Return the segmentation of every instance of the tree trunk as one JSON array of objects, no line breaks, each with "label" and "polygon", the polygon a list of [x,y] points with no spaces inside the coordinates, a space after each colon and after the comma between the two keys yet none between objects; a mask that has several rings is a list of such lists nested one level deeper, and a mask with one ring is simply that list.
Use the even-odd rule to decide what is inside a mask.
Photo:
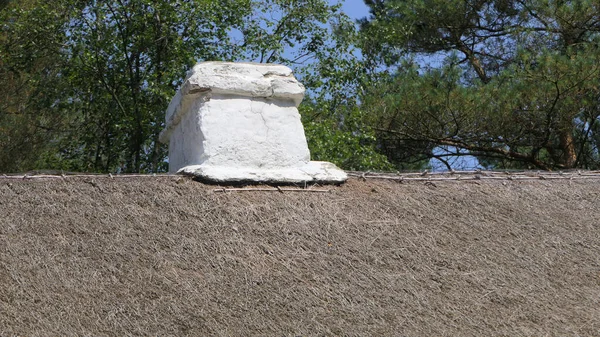
[{"label": "tree trunk", "polygon": [[559,159],[560,161],[559,163],[560,167],[567,169],[575,167],[577,160],[577,154],[576,152],[574,138],[572,133],[572,129],[565,128],[560,131],[559,140],[559,145],[562,153]]}]

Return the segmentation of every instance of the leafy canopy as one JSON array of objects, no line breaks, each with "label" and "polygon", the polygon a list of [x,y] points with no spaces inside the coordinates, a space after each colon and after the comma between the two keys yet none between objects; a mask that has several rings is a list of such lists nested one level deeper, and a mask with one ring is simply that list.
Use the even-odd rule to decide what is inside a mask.
[{"label": "leafy canopy", "polygon": [[[597,137],[600,112],[598,104],[600,5],[597,1],[508,0],[367,0],[372,15],[362,21],[363,51],[371,63],[389,71],[387,78],[371,86],[364,105],[369,109],[370,123],[378,132],[378,137],[410,156],[421,156],[443,160],[433,148],[445,148],[445,156],[476,155],[483,164],[498,167],[534,167],[546,169],[583,167],[596,169],[600,164]],[[416,66],[424,56],[441,60],[441,66]]]},{"label": "leafy canopy", "polygon": [[15,90],[4,92],[0,111],[0,140],[3,150],[0,160],[0,171],[16,171],[37,168],[48,168],[81,171],[116,172],[157,172],[166,170],[166,148],[158,142],[158,136],[164,125],[164,110],[188,69],[196,62],[207,60],[274,62],[293,66],[313,60],[326,50],[330,25],[340,18],[339,8],[324,0],[229,0],[223,1],[201,0],[188,1],[146,0],[59,0],[50,2],[38,0],[15,0],[0,3],[0,76],[3,86]]}]

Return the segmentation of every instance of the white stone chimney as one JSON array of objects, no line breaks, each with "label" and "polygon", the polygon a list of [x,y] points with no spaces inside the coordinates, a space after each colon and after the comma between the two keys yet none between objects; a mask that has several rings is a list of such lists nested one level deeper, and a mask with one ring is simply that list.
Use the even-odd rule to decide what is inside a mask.
[{"label": "white stone chimney", "polygon": [[205,180],[217,182],[239,182],[244,181],[293,183],[309,182],[341,183],[347,179],[347,174],[329,162],[312,162],[297,107],[303,99],[305,87],[294,78],[291,69],[282,65],[220,62],[204,62],[196,65],[188,74],[187,78],[171,102],[166,113],[166,129],[160,134],[160,140],[169,144],[169,172],[189,174]]}]

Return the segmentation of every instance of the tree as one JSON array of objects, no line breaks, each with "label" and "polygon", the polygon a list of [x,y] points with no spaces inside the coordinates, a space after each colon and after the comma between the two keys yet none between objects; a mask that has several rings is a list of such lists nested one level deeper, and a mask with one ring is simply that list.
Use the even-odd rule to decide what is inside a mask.
[{"label": "tree", "polygon": [[62,30],[63,25],[67,22],[69,9],[59,4],[30,0],[14,0],[0,2],[0,85],[2,89],[0,93],[0,148],[2,152],[0,156],[0,169],[5,172],[26,170],[34,167],[45,152],[55,150],[53,141],[68,125],[67,118],[54,107],[56,94],[60,90],[61,82],[58,75],[65,64],[59,56],[60,51],[66,40]]},{"label": "tree", "polygon": [[384,155],[380,154],[377,149],[377,140],[372,132],[363,129],[361,125],[363,111],[356,105],[346,106],[339,105],[336,109],[337,115],[328,113],[330,100],[314,100],[309,97],[300,107],[307,140],[311,153],[311,159],[331,162],[346,170],[390,170],[394,168]]},{"label": "tree", "polygon": [[[207,60],[277,62],[291,65],[310,59],[326,41],[327,24],[338,14],[338,8],[323,0],[272,0],[266,1],[244,0],[211,1],[85,0],[58,0],[51,3],[35,0],[14,0],[2,13],[3,33],[13,37],[9,45],[6,39],[1,40],[2,66],[22,78],[42,76],[46,79],[33,85],[43,93],[44,100],[31,101],[26,110],[31,120],[21,118],[18,127],[10,127],[6,134],[17,135],[16,128],[21,129],[23,143],[31,144],[31,135],[39,135],[39,129],[31,130],[25,127],[30,124],[50,129],[42,120],[52,122],[52,132],[39,143],[51,146],[29,151],[18,145],[11,154],[5,152],[2,157],[8,163],[11,158],[24,158],[28,152],[40,160],[29,160],[18,166],[0,165],[1,170],[28,169],[38,167],[82,171],[113,172],[155,172],[166,170],[166,150],[158,141],[158,136],[164,125],[164,110],[188,70],[195,62]],[[7,109],[0,114],[0,132],[17,122],[8,117]],[[31,68],[42,60],[48,60],[48,68]],[[9,48],[26,50],[27,60]],[[26,66],[16,70],[9,64],[21,62]],[[48,38],[31,39],[36,33]],[[2,73],[2,81],[8,81],[11,77]],[[47,27],[43,22],[52,21]]]},{"label": "tree", "polygon": [[[409,153],[411,144],[421,144],[413,149],[413,154],[435,158],[468,154],[477,156],[491,166],[534,167],[545,169],[594,168],[600,165],[596,131],[600,117],[598,82],[600,75],[598,46],[600,25],[599,5],[596,1],[507,0],[367,0],[372,15],[361,22],[361,31],[364,37],[363,51],[373,63],[388,67],[394,72],[384,80],[372,86],[367,99],[371,108],[371,122],[379,132],[379,137],[400,146]],[[443,60],[441,67],[418,67],[414,60],[423,55]],[[444,154],[432,150],[436,147],[444,149]]]},{"label": "tree", "polygon": [[339,15],[327,33],[323,35],[322,43],[314,51],[313,59],[297,73],[309,91],[300,107],[300,111],[312,159],[332,162],[345,170],[392,170],[394,166],[379,151],[374,131],[363,126],[364,112],[360,104],[360,95],[373,74],[361,58],[356,47],[357,32],[356,25],[346,15]]},{"label": "tree", "polygon": [[9,4],[10,0],[0,0],[0,12],[3,9]]}]

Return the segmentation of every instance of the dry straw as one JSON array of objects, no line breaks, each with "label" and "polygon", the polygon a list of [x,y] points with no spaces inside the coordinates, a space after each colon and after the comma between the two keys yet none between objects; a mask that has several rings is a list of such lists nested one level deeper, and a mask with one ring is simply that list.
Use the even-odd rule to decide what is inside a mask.
[{"label": "dry straw", "polygon": [[173,176],[111,178],[107,176],[9,179],[0,182],[0,335],[270,335],[285,336],[340,335],[474,336],[571,335],[592,336],[600,333],[600,179],[546,180],[483,180],[414,181],[407,178],[442,178],[435,174],[405,176],[405,180],[373,179],[370,172],[363,178],[352,178],[343,186],[311,187],[330,190],[326,193],[295,193],[295,187],[247,186],[252,192],[230,193],[216,192],[220,187]]}]

